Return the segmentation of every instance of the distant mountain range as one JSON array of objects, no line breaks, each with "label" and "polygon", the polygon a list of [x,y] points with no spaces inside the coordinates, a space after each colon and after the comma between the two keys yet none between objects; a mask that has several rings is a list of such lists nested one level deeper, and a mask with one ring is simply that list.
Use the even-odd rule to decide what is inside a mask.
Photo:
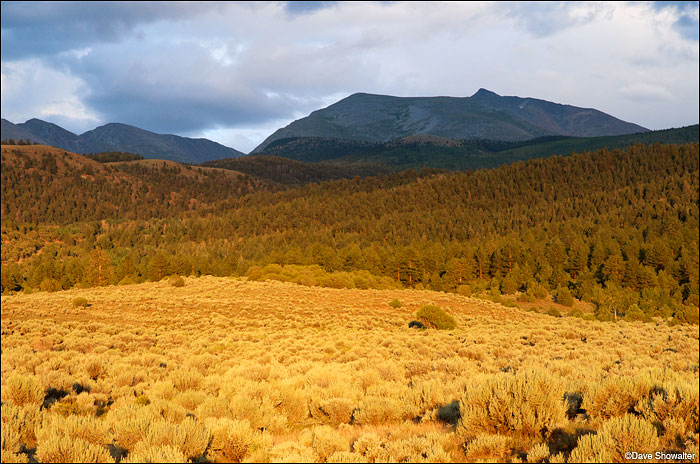
[{"label": "distant mountain range", "polygon": [[250,153],[264,152],[274,141],[287,138],[310,137],[382,143],[417,134],[433,135],[450,139],[482,139],[502,141],[522,141],[547,136],[563,136],[590,137],[648,132],[646,128],[620,120],[597,110],[554,103],[539,99],[508,96],[502,96],[482,88],[471,97],[401,97],[356,93],[326,108],[312,112],[309,116],[295,121],[274,133]]},{"label": "distant mountain range", "polygon": [[104,125],[80,135],[68,131],[55,124],[33,118],[23,124],[15,124],[2,118],[2,140],[14,139],[15,141],[28,139],[34,142],[49,145],[80,154],[117,151],[135,153],[147,158],[165,159],[185,163],[200,163],[225,158],[234,158],[245,155],[241,152],[207,139],[195,139],[169,134],[158,134],[125,124],[113,123]]},{"label": "distant mountain range", "polygon": [[[342,159],[353,162],[389,164],[398,166],[425,165],[454,169],[474,163],[450,158],[486,154],[515,148],[522,143],[529,144],[554,141],[558,138],[585,138],[648,133],[648,129],[616,118],[597,110],[554,103],[539,99],[500,95],[482,88],[470,97],[399,97],[358,93],[349,96],[326,108],[318,110],[276,131],[251,152],[312,162]],[[18,125],[2,118],[2,139],[29,140],[61,148],[74,153],[127,152],[139,154],[145,157],[197,164],[221,159],[242,157],[244,153],[207,139],[195,139],[174,135],[158,134],[124,124],[109,123],[79,136],[56,125],[35,118]],[[437,152],[440,159],[430,159]]]}]

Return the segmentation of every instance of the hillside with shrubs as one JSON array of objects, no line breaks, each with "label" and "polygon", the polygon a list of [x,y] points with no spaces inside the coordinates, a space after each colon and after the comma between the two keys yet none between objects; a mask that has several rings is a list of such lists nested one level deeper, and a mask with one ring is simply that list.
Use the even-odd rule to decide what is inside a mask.
[{"label": "hillside with shrubs", "polygon": [[[199,276],[122,286],[2,296],[2,462],[440,462],[626,462],[625,452],[663,453],[667,456],[698,455],[698,326],[621,321],[617,323],[558,318],[449,293],[410,289],[341,289],[306,286],[274,279],[261,282],[243,278]],[[455,325],[438,328],[410,326],[417,315],[430,317],[446,313]],[[252,271],[257,277],[285,274],[280,268]],[[693,459],[654,459],[686,463]]]}]

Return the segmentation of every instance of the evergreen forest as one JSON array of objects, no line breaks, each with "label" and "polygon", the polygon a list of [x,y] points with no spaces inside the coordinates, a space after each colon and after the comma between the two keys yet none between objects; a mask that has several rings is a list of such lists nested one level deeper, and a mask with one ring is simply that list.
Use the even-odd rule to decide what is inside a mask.
[{"label": "evergreen forest", "polygon": [[[697,143],[676,145],[655,143],[534,159],[493,168],[455,172],[428,168],[346,178],[333,170],[328,180],[318,174],[318,167],[281,167],[273,177],[263,178],[250,173],[262,172],[261,159],[247,163],[249,173],[213,167],[191,166],[164,161],[131,159],[126,155],[87,157],[40,145],[2,146],[2,293],[41,291],[153,281],[169,276],[229,275],[288,280],[314,285],[356,288],[395,286],[452,292],[511,302],[552,301],[571,308],[574,300],[590,303],[591,315],[572,308],[568,315],[614,321],[665,318],[672,323],[698,323],[698,252],[699,156]],[[297,174],[291,181],[283,181],[287,171]]]}]

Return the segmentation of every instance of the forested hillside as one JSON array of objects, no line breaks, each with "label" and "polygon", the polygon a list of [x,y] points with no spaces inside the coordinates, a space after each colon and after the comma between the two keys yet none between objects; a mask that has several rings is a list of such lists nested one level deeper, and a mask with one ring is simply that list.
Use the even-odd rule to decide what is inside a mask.
[{"label": "forested hillside", "polygon": [[41,145],[2,145],[2,220],[4,225],[9,221],[20,224],[33,223],[68,224],[72,222],[111,219],[144,219],[169,216],[229,198],[246,194],[261,188],[272,188],[267,183],[230,170],[188,166],[165,160],[135,160],[118,163],[103,163],[95,160],[111,161],[120,158],[119,154],[91,155],[96,159]]},{"label": "forested hillside", "polygon": [[698,144],[681,145],[636,145],[624,150],[608,150],[522,162],[490,170],[450,173],[425,170],[312,184],[279,192],[259,191],[242,196],[237,193],[192,211],[173,210],[171,218],[151,210],[150,220],[120,221],[118,217],[103,222],[97,212],[82,213],[79,224],[69,217],[43,221],[36,213],[28,220],[6,205],[9,191],[20,205],[30,197],[39,211],[61,210],[53,196],[36,195],[45,184],[7,175],[3,163],[3,291],[31,288],[53,289],[159,279],[170,274],[244,275],[255,269],[256,274],[272,272],[250,267],[271,264],[319,265],[327,271],[367,271],[372,275],[388,277],[403,285],[472,294],[517,295],[523,300],[538,300],[549,294],[564,305],[573,297],[592,303],[599,319],[647,319],[653,316],[673,317],[676,322],[698,321]]},{"label": "forested hillside", "polygon": [[696,143],[700,141],[698,125],[679,128],[616,136],[590,137],[549,136],[514,142],[482,139],[452,139],[422,134],[398,139],[382,143],[372,143],[364,141],[310,137],[293,137],[274,140],[264,150],[265,154],[313,163],[325,161],[336,166],[351,168],[358,164],[383,165],[396,170],[400,169],[428,167],[441,169],[458,170],[493,168],[503,164],[532,159],[602,149],[625,148],[636,143],[651,144],[655,143],[670,144]]},{"label": "forested hillside", "polygon": [[356,164],[340,166],[327,163],[317,163],[303,162],[283,157],[264,155],[252,155],[236,158],[229,158],[207,162],[201,165],[206,166],[235,170],[264,180],[289,186],[298,186],[313,182],[321,182],[346,178],[352,178],[356,176],[364,177],[381,174],[385,174],[395,170],[388,166],[377,164]]}]

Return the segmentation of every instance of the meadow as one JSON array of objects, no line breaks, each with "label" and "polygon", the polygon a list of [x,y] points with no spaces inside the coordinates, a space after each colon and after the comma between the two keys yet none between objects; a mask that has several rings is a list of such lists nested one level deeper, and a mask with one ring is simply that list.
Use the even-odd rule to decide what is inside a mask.
[{"label": "meadow", "polygon": [[[559,318],[455,294],[415,289],[342,289],[311,287],[276,281],[257,282],[244,278],[202,276],[126,285],[2,296],[2,462],[13,462],[427,462],[494,461],[505,462],[626,462],[625,453],[687,453],[650,459],[698,463],[698,325],[671,325],[660,319],[655,322],[603,322],[572,317]],[[456,320],[457,327],[450,330],[408,328],[425,305],[438,305]]]}]

